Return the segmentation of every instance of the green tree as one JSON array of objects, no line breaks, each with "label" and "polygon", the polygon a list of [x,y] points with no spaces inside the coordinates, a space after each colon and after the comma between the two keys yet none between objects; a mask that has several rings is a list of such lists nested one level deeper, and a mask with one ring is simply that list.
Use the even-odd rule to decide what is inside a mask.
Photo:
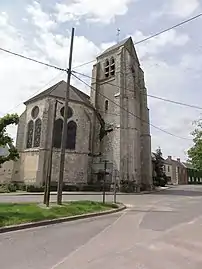
[{"label": "green tree", "polygon": [[0,156],[0,165],[7,161],[12,160],[16,161],[19,157],[19,156],[18,152],[16,148],[13,144],[13,139],[7,134],[6,129],[9,125],[13,124],[17,125],[19,121],[19,118],[17,114],[7,114],[7,115],[1,118],[0,119],[0,147],[3,148],[7,147],[9,152],[8,155],[9,156]]},{"label": "green tree", "polygon": [[156,151],[155,155],[154,166],[155,171],[156,175],[155,181],[155,185],[160,186],[165,186],[167,183],[167,179],[166,175],[164,171],[164,160],[162,154],[161,148],[159,147]]},{"label": "green tree", "polygon": [[202,119],[199,120],[194,122],[195,127],[196,126],[195,130],[191,133],[193,137],[193,140],[194,144],[188,151],[188,156],[189,160],[188,160],[192,165],[195,169],[202,170]]}]

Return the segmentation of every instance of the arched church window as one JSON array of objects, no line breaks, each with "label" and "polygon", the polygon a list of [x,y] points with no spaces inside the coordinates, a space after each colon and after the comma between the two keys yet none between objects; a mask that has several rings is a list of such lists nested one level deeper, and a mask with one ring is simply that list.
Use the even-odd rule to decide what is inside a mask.
[{"label": "arched church window", "polygon": [[39,112],[39,108],[40,107],[36,106],[32,109],[31,114],[33,119],[36,119],[38,116]]},{"label": "arched church window", "polygon": [[[73,112],[72,108],[68,106],[68,119],[72,117],[73,116]],[[61,116],[64,117],[64,107],[62,107],[60,111]]]},{"label": "arched church window", "polygon": [[29,121],[27,129],[27,143],[26,147],[28,148],[32,148],[33,134],[34,128],[34,124],[32,119],[31,121]]},{"label": "arched church window", "polygon": [[77,126],[75,122],[74,121],[70,121],[67,126],[67,134],[66,149],[75,150],[76,144],[76,138]]},{"label": "arched church window", "polygon": [[109,103],[107,99],[105,102],[105,112],[109,111],[108,110]]},{"label": "arched church window", "polygon": [[113,77],[115,74],[115,61],[113,57],[112,57],[110,61],[110,73]]},{"label": "arched church window", "polygon": [[34,147],[38,147],[40,146],[41,134],[41,128],[42,124],[41,119],[37,119],[35,122],[34,138]]},{"label": "arched church window", "polygon": [[105,77],[108,78],[109,76],[109,62],[108,58],[105,62]]},{"label": "arched church window", "polygon": [[61,148],[62,131],[63,127],[63,120],[61,119],[57,119],[55,122],[54,126],[53,139],[54,143],[53,141],[53,146],[56,148]]}]

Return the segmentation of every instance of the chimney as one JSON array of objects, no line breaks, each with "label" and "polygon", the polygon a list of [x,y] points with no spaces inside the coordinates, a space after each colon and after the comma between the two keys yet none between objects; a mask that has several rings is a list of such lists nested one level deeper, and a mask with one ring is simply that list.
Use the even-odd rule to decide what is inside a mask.
[{"label": "chimney", "polygon": [[177,161],[180,162],[181,161],[180,158],[177,158]]},{"label": "chimney", "polygon": [[168,159],[171,160],[172,160],[172,156],[168,156]]}]

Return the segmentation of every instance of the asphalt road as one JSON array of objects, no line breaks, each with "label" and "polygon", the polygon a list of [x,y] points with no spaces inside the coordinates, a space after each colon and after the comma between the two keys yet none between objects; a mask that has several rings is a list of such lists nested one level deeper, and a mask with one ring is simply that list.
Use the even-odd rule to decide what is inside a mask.
[{"label": "asphalt road", "polygon": [[[123,212],[108,216],[62,224],[16,232],[12,232],[0,235],[0,268],[5,269],[95,269],[100,269],[104,267],[107,269],[176,269],[201,269],[202,267],[202,196],[202,186],[184,186],[174,188],[154,194],[144,195],[122,195],[118,196],[118,200],[128,204],[128,209]],[[90,197],[82,196],[78,198],[89,199],[99,199],[99,196]]]}]

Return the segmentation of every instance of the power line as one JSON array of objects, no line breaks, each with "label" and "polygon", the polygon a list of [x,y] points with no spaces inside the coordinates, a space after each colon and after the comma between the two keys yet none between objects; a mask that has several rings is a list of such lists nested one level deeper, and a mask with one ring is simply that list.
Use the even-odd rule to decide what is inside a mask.
[{"label": "power line", "polygon": [[[196,109],[202,110],[202,107],[200,107],[198,106],[185,103],[184,103],[177,101],[172,100],[161,97],[156,96],[148,94],[140,93],[143,95],[145,95],[152,98],[167,102],[172,103],[178,105],[184,106]],[[92,77],[85,74],[79,73],[81,72],[73,71],[73,73],[77,73],[76,74],[84,76],[88,78],[93,79]],[[110,85],[121,89],[121,87],[112,83],[108,82],[106,83]]]},{"label": "power line", "polygon": [[81,64],[77,66],[73,67],[73,69],[82,67],[83,66],[87,65],[97,60],[94,60],[96,59],[92,60],[88,62]]},{"label": "power line", "polygon": [[162,34],[176,28],[181,26],[198,18],[202,16],[202,13],[201,13],[197,15],[181,22],[173,26],[159,32],[150,36],[139,41],[135,43],[134,44],[136,45],[144,42],[149,40]]},{"label": "power line", "polygon": [[12,55],[20,57],[24,59],[32,61],[42,65],[56,69],[61,71],[65,71],[66,72],[67,70],[53,65],[46,63],[42,62],[38,60],[32,59],[34,58],[27,57],[23,55],[13,52],[9,50],[4,49],[0,47],[0,50],[4,52],[8,53]]},{"label": "power line", "polygon": [[[137,45],[147,41],[162,34],[171,30],[179,27],[200,17],[202,16],[202,13],[201,13],[197,15],[192,17],[177,24],[163,30],[158,32],[143,39],[133,43],[135,44],[133,45]],[[92,60],[88,62],[84,63],[73,68],[73,69],[82,67],[83,66],[84,66],[96,61],[95,59],[93,60]]]},{"label": "power line", "polygon": [[168,99],[160,97],[155,96],[148,94],[144,94],[147,95],[149,97],[163,101],[172,103],[178,105],[184,106],[197,109],[202,110],[202,107],[197,106],[189,104],[176,101],[175,101]]},{"label": "power line", "polygon": [[[185,138],[180,136],[178,136],[167,131],[163,129],[152,124],[151,123],[144,120],[140,117],[139,117],[126,109],[115,102],[107,97],[103,94],[99,92],[98,93],[99,95],[105,98],[109,101],[117,106],[123,110],[130,114],[136,118],[141,120],[141,121],[146,123],[153,127],[154,128],[163,132],[174,137],[179,138],[185,140],[193,141],[192,140],[192,139]],[[84,81],[75,75],[73,73],[72,75],[87,86],[91,88],[91,89],[95,91],[96,90]]]}]

